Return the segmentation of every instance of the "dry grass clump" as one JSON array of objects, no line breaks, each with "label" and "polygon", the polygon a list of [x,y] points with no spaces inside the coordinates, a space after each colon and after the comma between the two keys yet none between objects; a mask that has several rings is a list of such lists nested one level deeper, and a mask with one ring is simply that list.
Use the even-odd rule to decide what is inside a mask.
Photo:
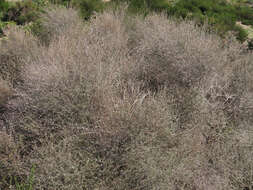
[{"label": "dry grass clump", "polygon": [[[113,12],[109,11],[94,16],[87,25],[82,24],[74,11],[60,8],[48,11],[48,27],[55,35],[48,42],[48,46],[39,46],[36,40],[26,44],[16,55],[21,55],[22,66],[19,71],[18,79],[23,82],[18,84],[15,90],[23,93],[12,113],[5,112],[5,117],[1,116],[8,128],[13,129],[13,144],[19,147],[17,163],[14,169],[21,180],[28,175],[32,165],[36,166],[34,189],[183,189],[250,189],[252,185],[252,130],[252,79],[252,55],[245,53],[239,44],[232,39],[222,43],[216,35],[206,33],[205,28],[196,28],[193,23],[185,22],[179,23],[169,20],[162,15],[151,15],[144,19],[127,16],[123,10]],[[17,40],[17,46],[13,46],[11,40],[2,46],[9,50],[3,55],[8,55],[32,37],[24,34],[22,43]],[[23,31],[17,31],[16,38],[21,35]]]}]

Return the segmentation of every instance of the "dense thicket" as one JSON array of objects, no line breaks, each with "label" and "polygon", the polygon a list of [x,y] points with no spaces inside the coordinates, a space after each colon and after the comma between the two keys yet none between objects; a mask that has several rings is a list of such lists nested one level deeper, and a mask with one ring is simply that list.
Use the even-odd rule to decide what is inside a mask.
[{"label": "dense thicket", "polygon": [[253,25],[253,9],[240,3],[228,3],[222,0],[180,0],[176,1],[158,0],[113,0],[106,2],[99,0],[26,0],[14,3],[0,0],[0,36],[5,26],[10,25],[4,30],[6,38],[0,39],[0,189],[20,189],[24,190],[41,189],[81,189],[122,190],[179,189],[192,190],[213,189],[246,190],[252,188],[253,148],[253,118],[253,55],[249,49],[253,49],[253,40],[249,41],[248,50],[241,42],[247,39],[247,32],[237,24],[238,21],[249,26]]},{"label": "dense thicket", "polygon": [[[196,26],[194,22],[168,19],[166,14],[149,14],[145,18],[127,14],[126,8],[107,10],[92,17],[85,23],[76,10],[54,7],[45,11],[41,19],[41,25],[44,29],[37,37],[19,27],[12,27],[7,39],[0,43],[0,151],[0,189],[59,189],[148,190],[152,189],[171,190],[180,189],[191,190],[214,189],[250,189],[252,185],[253,149],[252,113],[253,101],[253,65],[252,53],[246,51],[233,35],[223,39],[216,35],[208,33],[209,28]],[[47,40],[47,45],[41,44],[41,40]]]}]

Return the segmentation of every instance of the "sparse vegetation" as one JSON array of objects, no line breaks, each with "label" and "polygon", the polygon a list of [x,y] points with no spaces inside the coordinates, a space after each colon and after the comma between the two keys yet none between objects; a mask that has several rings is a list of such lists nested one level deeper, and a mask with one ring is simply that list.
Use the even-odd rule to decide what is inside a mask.
[{"label": "sparse vegetation", "polygon": [[222,38],[210,30],[209,25],[198,25],[197,21],[186,20],[180,21],[174,18],[168,18],[167,12],[161,13],[150,12],[143,17],[129,13],[129,7],[108,3],[105,9],[85,8],[80,10],[87,11],[87,17],[71,7],[71,2],[54,2],[67,4],[68,8],[50,4],[33,24],[23,27],[13,26],[6,32],[7,38],[0,41],[0,189],[42,189],[89,189],[114,190],[185,189],[189,190],[218,189],[251,189],[253,180],[252,170],[253,164],[253,135],[251,127],[253,123],[253,54],[238,41],[234,35],[229,33]]}]

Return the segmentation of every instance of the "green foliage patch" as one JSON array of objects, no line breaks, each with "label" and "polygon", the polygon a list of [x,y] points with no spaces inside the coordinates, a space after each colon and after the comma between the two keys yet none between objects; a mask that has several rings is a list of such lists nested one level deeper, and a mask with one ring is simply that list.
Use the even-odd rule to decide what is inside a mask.
[{"label": "green foliage patch", "polygon": [[5,21],[13,21],[17,23],[18,25],[22,25],[27,23],[35,21],[39,16],[38,17],[39,12],[39,8],[37,5],[37,4],[30,0],[25,0],[27,1],[18,2],[12,6],[9,7],[3,16],[2,20]]},{"label": "green foliage patch", "polygon": [[179,0],[172,6],[168,10],[168,15],[171,15],[185,19],[195,19],[202,23],[203,23],[207,20],[210,25],[217,30],[223,36],[229,31],[236,31],[238,40],[243,41],[247,40],[247,33],[240,27],[236,25],[236,21],[240,21],[244,24],[253,25],[253,9],[249,7],[245,6],[237,5],[230,4],[223,0],[189,0],[187,1],[183,0]]},{"label": "green foliage patch", "polygon": [[0,1],[0,36],[3,34],[3,30],[2,30],[5,25],[4,21],[3,23],[2,20],[3,16],[8,9],[10,5],[9,4],[9,3],[4,0]]},{"label": "green foliage patch", "polygon": [[105,7],[105,3],[101,0],[51,0],[49,1],[53,4],[60,5],[67,7],[73,7],[79,10],[81,14],[82,18],[84,18],[84,20],[88,20],[93,14],[93,13],[97,12],[101,12],[104,8]]},{"label": "green foliage patch", "polygon": [[129,11],[133,13],[140,13],[146,15],[150,12],[153,11],[154,11],[158,12],[166,10],[165,11],[169,8],[169,2],[166,0],[113,0],[110,2],[118,4],[123,3],[127,3],[129,6]]},{"label": "green foliage patch", "polygon": [[38,20],[40,16],[40,14],[43,10],[44,7],[48,5],[47,1],[45,0],[26,0],[18,2],[8,2],[4,0],[0,2],[0,35],[3,35],[3,28],[10,23],[14,23],[18,25],[23,25],[28,24],[34,22]]},{"label": "green foliage patch", "polygon": [[82,17],[86,20],[87,20],[91,17],[94,12],[101,12],[104,8],[104,2],[103,4],[102,0],[75,0],[73,3],[75,7],[79,7],[81,14]]}]

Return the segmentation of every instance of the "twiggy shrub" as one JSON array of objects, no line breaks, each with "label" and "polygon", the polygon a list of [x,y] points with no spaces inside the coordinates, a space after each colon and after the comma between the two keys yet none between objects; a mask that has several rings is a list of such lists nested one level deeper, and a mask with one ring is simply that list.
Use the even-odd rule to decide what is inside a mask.
[{"label": "twiggy shrub", "polygon": [[[20,50],[23,66],[18,77],[24,82],[19,84],[19,88],[25,95],[20,98],[21,103],[12,116],[5,116],[6,125],[15,129],[15,139],[21,139],[26,150],[17,161],[20,165],[20,173],[27,176],[31,165],[35,164],[36,170],[34,189],[119,189],[236,189],[251,188],[252,174],[252,134],[249,129],[252,124],[252,55],[245,52],[233,37],[223,41],[216,36],[205,32],[205,28],[196,28],[192,22],[178,23],[168,19],[163,15],[152,14],[144,19],[136,17],[129,17],[123,9],[116,11],[107,11],[101,14],[97,14],[84,26],[77,20],[75,25],[67,24],[60,31],[61,25],[56,25],[54,31],[59,31],[58,35],[50,39],[49,46],[30,45]],[[73,10],[61,10],[68,13],[74,17]],[[9,47],[13,52],[16,48],[10,41]],[[54,16],[56,24],[61,17]],[[31,36],[24,36],[26,43]],[[51,14],[59,14],[53,10]]]}]

